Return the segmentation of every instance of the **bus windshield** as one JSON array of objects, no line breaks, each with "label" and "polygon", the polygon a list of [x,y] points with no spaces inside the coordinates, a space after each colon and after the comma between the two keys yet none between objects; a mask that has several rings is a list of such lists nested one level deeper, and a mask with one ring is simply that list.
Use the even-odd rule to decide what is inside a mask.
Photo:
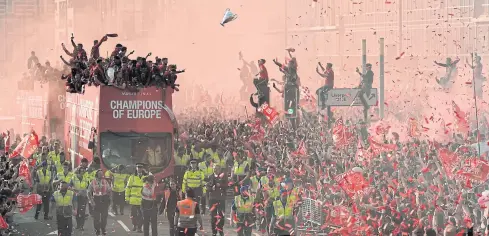
[{"label": "bus windshield", "polygon": [[102,157],[102,161],[108,170],[120,165],[126,166],[126,170],[134,170],[136,163],[144,163],[148,166],[148,170],[154,174],[165,170],[170,164],[172,153],[172,135],[169,133],[147,133],[125,132],[111,132],[109,131],[100,133],[100,141]]}]

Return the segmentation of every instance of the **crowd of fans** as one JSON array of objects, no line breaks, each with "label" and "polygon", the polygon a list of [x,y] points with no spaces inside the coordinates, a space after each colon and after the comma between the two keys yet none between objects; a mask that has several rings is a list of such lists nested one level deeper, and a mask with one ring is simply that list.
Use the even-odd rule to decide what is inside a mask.
[{"label": "crowd of fans", "polygon": [[[320,116],[302,111],[302,119],[296,131],[284,120],[273,125],[252,119],[241,121],[212,120],[203,123],[195,122],[191,119],[180,120],[180,125],[183,133],[181,142],[188,144],[213,140],[218,136],[220,141],[219,146],[229,154],[244,148],[253,159],[257,170],[274,166],[277,174],[287,179],[293,179],[295,186],[303,189],[303,198],[309,198],[323,203],[321,207],[325,213],[322,220],[323,225],[317,227],[330,233],[335,232],[344,235],[356,235],[351,230],[357,225],[364,227],[363,233],[369,235],[397,235],[401,233],[407,233],[415,235],[455,235],[465,230],[468,224],[479,230],[484,229],[487,224],[484,211],[476,201],[487,186],[465,179],[451,178],[452,174],[445,172],[438,150],[446,148],[459,157],[459,163],[454,164],[456,170],[463,168],[467,159],[478,154],[466,145],[473,142],[475,137],[471,136],[464,140],[457,136],[450,143],[442,144],[435,141],[424,141],[414,138],[406,142],[399,142],[399,134],[390,132],[386,128],[380,133],[373,132],[360,120],[347,120],[344,124],[337,121],[333,128],[342,125],[351,138],[342,146],[337,145],[332,131]],[[367,193],[349,197],[334,178],[356,167],[360,167],[369,186]],[[387,144],[395,144],[396,148],[368,158],[358,153],[372,146],[369,141],[373,136]],[[341,205],[349,211],[343,225],[331,225],[327,211]],[[262,122],[263,128],[256,127],[256,122]],[[302,215],[295,215],[300,219]],[[298,208],[296,214],[300,214]]]}]

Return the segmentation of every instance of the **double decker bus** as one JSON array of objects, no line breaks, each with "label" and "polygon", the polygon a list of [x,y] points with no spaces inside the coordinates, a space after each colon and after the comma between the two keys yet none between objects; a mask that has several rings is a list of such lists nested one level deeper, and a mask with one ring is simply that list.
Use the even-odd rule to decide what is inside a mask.
[{"label": "double decker bus", "polygon": [[141,88],[136,91],[123,90],[109,86],[86,86],[84,94],[66,93],[65,126],[65,136],[67,159],[71,159],[73,167],[77,166],[82,158],[87,158],[90,162],[95,157],[100,157],[103,169],[111,169],[119,165],[124,165],[130,171],[134,169],[136,163],[145,163],[150,171],[158,179],[164,178],[173,174],[174,161],[173,156],[173,136],[177,129],[177,124],[175,116],[172,110],[172,100],[173,88],[159,88],[153,87]]}]

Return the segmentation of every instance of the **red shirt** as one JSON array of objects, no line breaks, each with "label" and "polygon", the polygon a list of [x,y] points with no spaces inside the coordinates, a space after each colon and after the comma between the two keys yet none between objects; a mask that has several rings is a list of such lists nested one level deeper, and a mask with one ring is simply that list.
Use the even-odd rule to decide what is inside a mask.
[{"label": "red shirt", "polygon": [[262,64],[260,64],[259,67],[260,71],[259,75],[260,79],[269,79],[268,74],[266,67]]}]

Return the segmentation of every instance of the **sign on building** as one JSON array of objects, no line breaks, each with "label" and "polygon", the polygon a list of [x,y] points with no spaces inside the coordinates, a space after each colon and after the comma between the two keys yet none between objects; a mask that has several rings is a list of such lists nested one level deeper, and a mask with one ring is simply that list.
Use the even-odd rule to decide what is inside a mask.
[{"label": "sign on building", "polygon": [[[354,88],[339,88],[330,90],[326,96],[326,106],[349,106],[351,105],[356,106],[363,106],[360,99],[359,94],[360,89]],[[373,106],[377,106],[378,97],[378,93],[377,88],[372,88],[369,96],[366,94],[364,94],[364,97],[367,101],[368,105]]]}]

